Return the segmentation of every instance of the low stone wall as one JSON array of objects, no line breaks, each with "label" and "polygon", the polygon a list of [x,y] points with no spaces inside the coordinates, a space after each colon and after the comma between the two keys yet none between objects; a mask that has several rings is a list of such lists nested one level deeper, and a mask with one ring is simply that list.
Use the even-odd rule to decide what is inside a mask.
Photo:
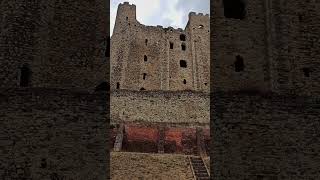
[{"label": "low stone wall", "polygon": [[85,92],[79,92],[56,89],[29,89],[1,89],[0,96],[0,179],[76,179],[83,180],[92,179],[103,180],[107,179],[108,171],[108,154],[107,103],[107,94],[102,93],[92,94]]},{"label": "low stone wall", "polygon": [[211,162],[212,174],[214,179],[312,179],[318,179],[320,176],[319,166],[320,158],[320,99],[313,97],[295,97],[281,96],[274,94],[261,95],[244,93],[224,93],[216,92],[212,98],[212,114],[211,133],[212,137]]},{"label": "low stone wall", "polygon": [[152,91],[131,91],[122,90],[118,91],[111,92],[111,122],[115,123],[120,122],[138,122],[167,123],[185,125],[209,125],[210,119],[210,98],[208,94],[199,93],[186,91],[174,92]]},{"label": "low stone wall", "polygon": [[[142,124],[128,123],[124,125],[124,137],[122,145],[122,151],[134,152],[151,153],[158,153],[158,142],[160,138],[160,130],[158,124]],[[161,124],[161,127],[163,127],[164,135],[163,139],[164,141],[164,153],[174,153],[194,155],[198,155],[197,140],[197,127],[171,127],[170,124]],[[207,152],[205,153],[209,154],[210,134],[210,129],[206,127],[201,127],[202,132],[203,142]],[[111,132],[111,142],[114,144],[118,130],[115,126]]]}]

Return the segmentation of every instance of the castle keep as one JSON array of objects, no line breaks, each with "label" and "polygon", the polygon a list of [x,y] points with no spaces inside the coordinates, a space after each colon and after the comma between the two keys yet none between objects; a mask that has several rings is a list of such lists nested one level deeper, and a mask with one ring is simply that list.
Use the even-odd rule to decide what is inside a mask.
[{"label": "castle keep", "polygon": [[204,92],[209,92],[210,88],[210,75],[209,36],[210,32],[209,23],[209,14],[205,15],[201,13],[197,14],[192,11],[189,15],[189,20],[185,29],[175,29],[171,27],[165,28],[161,26],[147,26],[138,22],[136,18],[136,6],[126,2],[119,4],[117,14],[115,25],[111,41],[111,72],[112,76],[111,81],[111,89],[117,89],[157,91],[175,91],[188,90]]},{"label": "castle keep", "polygon": [[107,73],[109,61],[106,53],[109,26],[107,1],[48,1],[44,0],[24,1],[0,0],[0,7],[0,143],[0,179],[107,179],[108,146],[107,141],[108,136],[107,105],[108,97],[106,92],[94,92],[101,83],[106,82],[108,78]]},{"label": "castle keep", "polygon": [[320,135],[320,111],[319,56],[320,24],[319,1],[277,0],[217,0],[211,2],[211,34],[210,38],[211,46],[211,85],[212,89],[211,118],[211,167],[213,179],[251,179],[255,180],[310,179],[318,179],[320,175],[319,169]]},{"label": "castle keep", "polygon": [[191,155],[202,155],[208,159],[210,137],[209,130],[210,101],[209,97],[210,87],[210,57],[209,48],[210,20],[208,14],[197,13],[191,12],[185,29],[157,26],[146,26],[137,21],[135,5],[124,2],[118,6],[117,14],[111,42],[111,84],[111,124],[115,125],[112,131],[111,141],[114,146],[114,151],[123,151],[157,153],[177,153]]}]

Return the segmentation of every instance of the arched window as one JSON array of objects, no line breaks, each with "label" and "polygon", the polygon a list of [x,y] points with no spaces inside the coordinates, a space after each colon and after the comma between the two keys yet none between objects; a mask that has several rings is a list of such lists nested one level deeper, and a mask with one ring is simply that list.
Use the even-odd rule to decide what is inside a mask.
[{"label": "arched window", "polygon": [[28,65],[26,64],[24,64],[21,69],[20,72],[21,70],[20,75],[20,86],[22,87],[26,87],[30,86],[31,70],[30,70]]},{"label": "arched window", "polygon": [[187,83],[185,78],[183,81],[183,84],[186,84]]},{"label": "arched window", "polygon": [[144,61],[146,62],[148,58],[146,57],[148,56],[144,55]]}]

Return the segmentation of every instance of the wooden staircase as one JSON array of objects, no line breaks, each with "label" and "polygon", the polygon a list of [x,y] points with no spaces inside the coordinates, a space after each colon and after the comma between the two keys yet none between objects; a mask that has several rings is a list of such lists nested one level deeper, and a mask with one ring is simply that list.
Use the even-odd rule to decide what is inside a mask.
[{"label": "wooden staircase", "polygon": [[206,167],[201,157],[191,157],[189,158],[190,162],[194,177],[197,180],[210,180],[210,176]]}]

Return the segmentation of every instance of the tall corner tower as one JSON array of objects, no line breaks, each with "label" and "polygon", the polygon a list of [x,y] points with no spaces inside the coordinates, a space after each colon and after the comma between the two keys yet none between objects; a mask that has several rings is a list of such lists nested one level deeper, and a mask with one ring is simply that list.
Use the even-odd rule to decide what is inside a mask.
[{"label": "tall corner tower", "polygon": [[271,87],[270,82],[270,59],[268,39],[269,28],[268,27],[268,19],[267,14],[268,10],[267,1],[226,0],[222,0],[218,1],[213,1],[211,6],[213,11],[211,24],[213,28],[210,41],[211,41],[212,59],[212,76],[214,84],[212,86],[215,91],[238,91],[242,90],[257,91],[270,91]]}]

